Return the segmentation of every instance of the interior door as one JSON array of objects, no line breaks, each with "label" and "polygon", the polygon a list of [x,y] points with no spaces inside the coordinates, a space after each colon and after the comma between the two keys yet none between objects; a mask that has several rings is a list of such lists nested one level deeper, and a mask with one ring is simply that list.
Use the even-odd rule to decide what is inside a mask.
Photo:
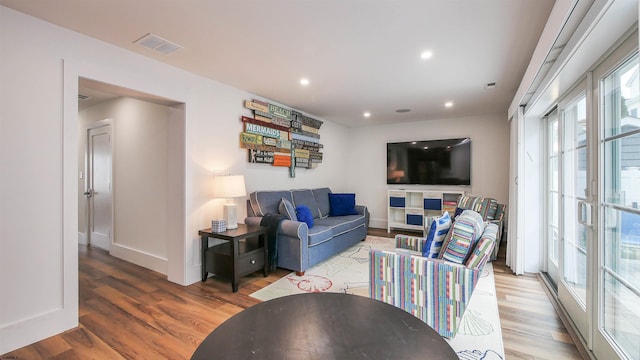
[{"label": "interior door", "polygon": [[590,208],[588,196],[590,192],[588,177],[591,165],[591,158],[589,150],[588,132],[590,119],[587,115],[587,103],[586,84],[584,83],[577,87],[579,94],[569,97],[567,103],[560,103],[561,125],[561,168],[560,181],[561,213],[560,224],[561,238],[560,255],[561,277],[558,286],[558,296],[583,338],[590,342],[590,313],[586,310],[591,308],[591,298],[587,296],[589,289],[588,279],[591,274],[588,265],[590,250]]},{"label": "interior door", "polygon": [[111,135],[111,126],[108,124],[88,129],[87,134],[87,187],[85,193],[87,198],[88,210],[88,242],[90,246],[98,247],[109,251],[112,238],[112,221],[113,217],[112,208],[112,158]]}]

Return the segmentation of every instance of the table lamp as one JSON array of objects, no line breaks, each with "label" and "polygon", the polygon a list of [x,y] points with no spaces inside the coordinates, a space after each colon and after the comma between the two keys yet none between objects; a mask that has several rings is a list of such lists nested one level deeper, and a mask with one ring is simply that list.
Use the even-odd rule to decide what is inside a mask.
[{"label": "table lamp", "polygon": [[227,202],[223,206],[223,217],[227,224],[227,229],[234,229],[238,228],[237,213],[237,205],[234,203],[232,198],[241,197],[245,197],[246,193],[244,177],[243,175],[228,175],[224,176],[216,176],[214,180],[214,197],[219,198],[226,198]]}]

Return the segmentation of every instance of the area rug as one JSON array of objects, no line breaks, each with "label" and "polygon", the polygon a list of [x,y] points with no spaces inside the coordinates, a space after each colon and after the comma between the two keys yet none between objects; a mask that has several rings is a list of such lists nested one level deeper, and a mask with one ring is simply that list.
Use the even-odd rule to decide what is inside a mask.
[{"label": "area rug", "polygon": [[[250,296],[265,301],[283,296],[308,292],[329,292],[353,294],[368,297],[369,291],[369,253],[371,249],[386,250],[395,250],[395,240],[390,238],[368,236],[366,240],[357,244],[341,253],[307,270],[304,276],[296,276],[294,271],[266,287],[251,294]],[[455,337],[447,340],[458,355],[461,360],[493,360],[504,359],[504,351],[494,282],[493,269],[489,262],[485,267]]]}]

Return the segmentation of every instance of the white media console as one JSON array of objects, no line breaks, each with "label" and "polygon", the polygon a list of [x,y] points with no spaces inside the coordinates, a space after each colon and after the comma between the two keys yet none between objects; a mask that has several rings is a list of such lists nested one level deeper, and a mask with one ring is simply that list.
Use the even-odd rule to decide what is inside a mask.
[{"label": "white media console", "polygon": [[388,233],[393,228],[420,231],[426,236],[425,227],[426,221],[426,217],[439,215],[447,211],[452,217],[455,211],[458,199],[460,196],[464,195],[464,191],[413,190],[398,189],[388,190]]}]

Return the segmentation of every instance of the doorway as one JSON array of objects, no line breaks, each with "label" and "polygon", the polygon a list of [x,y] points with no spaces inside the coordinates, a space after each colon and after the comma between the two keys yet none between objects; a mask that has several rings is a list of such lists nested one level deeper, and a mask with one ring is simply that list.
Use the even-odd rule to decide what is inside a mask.
[{"label": "doorway", "polygon": [[79,207],[79,233],[84,233],[90,245],[109,251],[111,255],[166,275],[170,273],[171,248],[183,246],[184,212],[184,104],[174,101],[86,78],[78,78],[78,119],[81,132],[79,146],[79,173],[86,172],[86,179],[79,181],[78,197]]}]

